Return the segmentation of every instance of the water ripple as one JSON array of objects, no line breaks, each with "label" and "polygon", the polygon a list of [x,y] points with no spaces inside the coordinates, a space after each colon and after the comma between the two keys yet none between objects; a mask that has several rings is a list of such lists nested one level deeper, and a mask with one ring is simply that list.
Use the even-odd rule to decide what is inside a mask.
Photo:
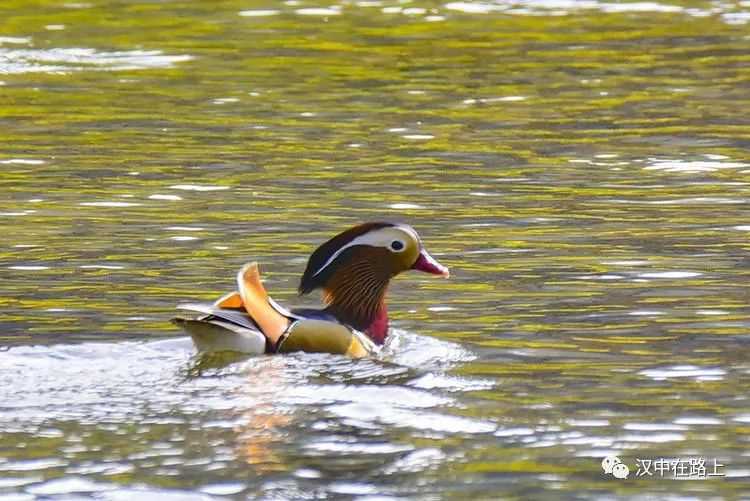
[{"label": "water ripple", "polygon": [[167,68],[179,63],[193,60],[190,55],[168,55],[158,50],[137,50],[108,52],[87,48],[17,49],[9,49],[0,47],[0,74],[17,74],[38,72],[53,73],[65,73],[73,71],[98,70],[111,71],[137,70],[155,68]]}]

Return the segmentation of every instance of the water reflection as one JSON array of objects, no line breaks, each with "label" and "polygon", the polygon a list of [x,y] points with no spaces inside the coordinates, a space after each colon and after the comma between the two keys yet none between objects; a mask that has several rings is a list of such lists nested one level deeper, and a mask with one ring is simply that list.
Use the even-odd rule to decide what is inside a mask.
[{"label": "water reflection", "polygon": [[[163,475],[204,464],[212,466],[238,460],[250,466],[257,476],[286,471],[300,460],[287,456],[290,442],[298,444],[291,450],[313,458],[335,454],[343,456],[375,457],[387,464],[433,467],[441,455],[394,437],[385,429],[393,425],[421,430],[429,441],[452,434],[493,432],[494,424],[445,413],[456,403],[442,388],[452,393],[492,387],[486,382],[438,375],[460,360],[468,360],[472,356],[456,345],[397,331],[387,360],[352,361],[329,355],[304,355],[284,357],[195,356],[189,339],[144,343],[85,344],[55,347],[18,347],[2,354],[4,366],[0,396],[6,406],[0,420],[5,439],[21,435],[36,445],[40,458],[35,460],[5,460],[0,466],[6,473],[35,473],[62,470],[106,480],[133,469],[154,468]],[[37,495],[118,489],[115,485],[69,476],[62,480],[42,481],[42,477],[32,476],[23,492]],[[81,460],[104,445],[113,450],[131,448],[127,456],[131,466],[102,462],[94,469],[82,469]],[[196,432],[204,434],[206,442],[200,448],[206,460],[184,449]],[[311,462],[295,476],[314,479],[323,474]],[[233,445],[214,443],[211,437],[222,435],[230,429],[234,435]],[[155,442],[151,437],[166,426],[173,431]],[[75,429],[68,429],[71,421],[79,423]],[[414,388],[402,384],[411,378]],[[26,486],[20,479],[11,486]],[[406,356],[419,350],[421,357]],[[417,366],[403,366],[404,360]]]},{"label": "water reflection", "polygon": [[[158,50],[147,51],[143,50],[108,52],[102,52],[89,48],[15,49],[0,46],[0,74],[49,73],[66,73],[72,71],[97,70],[118,71],[137,70],[155,68],[170,67],[175,64],[191,60],[191,55],[167,55]],[[23,43],[31,43],[26,38]]]}]

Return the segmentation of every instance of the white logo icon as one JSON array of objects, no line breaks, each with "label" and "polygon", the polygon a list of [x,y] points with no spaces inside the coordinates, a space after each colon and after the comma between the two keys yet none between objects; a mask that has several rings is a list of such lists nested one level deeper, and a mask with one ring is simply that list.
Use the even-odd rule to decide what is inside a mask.
[{"label": "white logo icon", "polygon": [[615,478],[622,479],[626,479],[629,474],[629,470],[628,466],[623,463],[618,457],[614,456],[606,456],[602,461],[601,465],[605,474],[612,474]]},{"label": "white logo icon", "polygon": [[621,463],[620,459],[615,456],[608,456],[603,459],[601,464],[605,474],[611,474],[614,466]]},{"label": "white logo icon", "polygon": [[627,465],[623,463],[619,463],[614,466],[612,470],[612,473],[615,478],[622,479],[626,479],[629,474],[629,469]]}]

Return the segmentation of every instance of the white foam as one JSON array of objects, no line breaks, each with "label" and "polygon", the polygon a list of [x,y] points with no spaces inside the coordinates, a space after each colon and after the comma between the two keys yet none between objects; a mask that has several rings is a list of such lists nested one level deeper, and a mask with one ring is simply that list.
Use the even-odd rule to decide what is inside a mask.
[{"label": "white foam", "polygon": [[329,8],[307,8],[297,9],[295,12],[300,15],[313,16],[335,16],[341,14],[341,8],[338,6],[333,6]]},{"label": "white foam", "polygon": [[690,173],[713,172],[723,169],[742,168],[750,166],[750,164],[737,162],[705,161],[660,160],[656,160],[650,165],[644,168],[644,170],[655,170],[678,173]]},{"label": "white foam", "polygon": [[140,206],[140,203],[125,202],[105,201],[100,202],[83,202],[78,205],[84,206],[101,207],[114,207],[112,208],[118,207],[122,208],[125,207],[129,207]]},{"label": "white foam", "polygon": [[393,203],[395,204],[390,204],[388,207],[392,209],[404,210],[411,209],[420,209],[425,208],[422,206],[417,204],[409,203]]},{"label": "white foam", "polygon": [[169,188],[178,190],[191,191],[197,191],[201,192],[206,191],[213,191],[228,190],[229,186],[205,185],[185,184],[171,185]]},{"label": "white foam", "polygon": [[670,272],[652,272],[639,274],[638,276],[642,278],[660,278],[669,279],[692,278],[697,277],[703,274],[698,272],[684,271],[672,271]]},{"label": "white foam", "polygon": [[280,10],[270,9],[260,9],[256,10],[248,10],[240,11],[238,15],[245,17],[263,17],[272,16],[280,14]]},{"label": "white foam", "polygon": [[427,134],[408,134],[401,136],[406,139],[417,140],[426,140],[433,139],[435,136]]},{"label": "white foam", "polygon": [[501,10],[499,6],[492,4],[476,2],[451,2],[444,5],[445,8],[449,10],[453,10],[471,14],[484,14],[499,10]]},{"label": "white foam", "polygon": [[157,194],[153,194],[148,197],[149,199],[156,200],[177,201],[182,200],[182,197],[175,195]]},{"label": "white foam", "polygon": [[45,163],[45,161],[37,159],[24,159],[14,158],[0,161],[0,164],[10,164],[31,165],[40,165]]}]

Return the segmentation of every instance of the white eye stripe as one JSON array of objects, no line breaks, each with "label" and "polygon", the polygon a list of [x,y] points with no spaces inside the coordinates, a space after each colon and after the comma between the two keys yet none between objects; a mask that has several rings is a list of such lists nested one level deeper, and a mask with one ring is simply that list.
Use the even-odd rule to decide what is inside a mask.
[{"label": "white eye stripe", "polygon": [[421,248],[422,242],[420,237],[414,229],[409,226],[402,225],[398,225],[394,227],[405,232],[411,236],[419,245]]},{"label": "white eye stripe", "polygon": [[419,244],[419,239],[416,233],[413,229],[398,225],[400,226],[389,227],[374,231],[358,236],[332,254],[330,258],[311,276],[315,277],[323,271],[337,258],[346,250],[357,245],[366,245],[376,247],[383,247],[392,250],[390,246],[393,241],[397,240],[404,244],[402,251],[407,248],[407,244],[404,240],[393,235],[393,231],[401,231],[412,237]]},{"label": "white eye stripe", "polygon": [[335,252],[313,275],[313,278],[319,274],[326,268],[340,255],[347,249],[357,245],[365,245],[370,244],[370,239],[366,238],[370,235],[368,234],[357,237],[347,244]]}]

